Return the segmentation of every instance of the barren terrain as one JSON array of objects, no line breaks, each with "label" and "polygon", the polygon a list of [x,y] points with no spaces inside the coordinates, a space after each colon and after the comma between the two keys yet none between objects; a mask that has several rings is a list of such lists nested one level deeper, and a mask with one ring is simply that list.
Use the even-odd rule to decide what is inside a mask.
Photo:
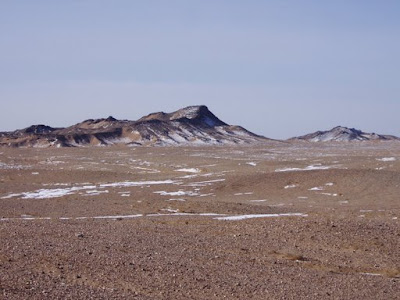
[{"label": "barren terrain", "polygon": [[269,142],[259,146],[189,147],[129,147],[125,146],[39,149],[0,149],[0,298],[7,299],[303,299],[399,299],[400,292],[400,142],[317,143],[297,142]]}]

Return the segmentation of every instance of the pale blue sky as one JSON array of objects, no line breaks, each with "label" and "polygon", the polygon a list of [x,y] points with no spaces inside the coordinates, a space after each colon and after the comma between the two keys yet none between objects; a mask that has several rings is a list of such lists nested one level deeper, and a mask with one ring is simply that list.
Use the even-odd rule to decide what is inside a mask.
[{"label": "pale blue sky", "polygon": [[400,0],[334,0],[276,0],[270,1],[240,0],[166,0],[162,1],[84,0],[45,1],[41,0],[0,0],[0,130],[12,130],[40,123],[55,126],[68,126],[88,118],[113,116],[120,119],[137,119],[148,113],[161,110],[169,112],[188,105],[205,104],[218,116],[228,123],[241,125],[257,133],[274,138],[285,138],[342,125],[380,133],[400,135]]}]

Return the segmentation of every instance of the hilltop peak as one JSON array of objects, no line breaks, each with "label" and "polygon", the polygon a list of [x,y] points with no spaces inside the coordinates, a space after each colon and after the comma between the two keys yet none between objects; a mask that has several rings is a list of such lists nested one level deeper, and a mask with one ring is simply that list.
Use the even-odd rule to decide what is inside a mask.
[{"label": "hilltop peak", "polygon": [[367,133],[362,131],[358,129],[341,126],[337,126],[327,131],[319,131],[306,135],[293,138],[291,139],[304,140],[314,142],[342,141],[367,141],[390,140],[398,140],[398,138],[393,136],[387,135],[383,135],[372,133]]},{"label": "hilltop peak", "polygon": [[228,125],[219,119],[209,110],[207,106],[203,105],[198,105],[196,106],[190,106],[183,108],[171,113],[159,112],[150,114],[140,119],[141,122],[146,121],[150,121],[155,120],[167,122],[168,121],[189,122],[197,125],[209,127],[222,126]]},{"label": "hilltop peak", "polygon": [[50,133],[56,130],[56,129],[46,125],[38,124],[40,125],[33,125],[29,127],[22,130],[21,131],[21,132],[29,134],[45,134]]}]

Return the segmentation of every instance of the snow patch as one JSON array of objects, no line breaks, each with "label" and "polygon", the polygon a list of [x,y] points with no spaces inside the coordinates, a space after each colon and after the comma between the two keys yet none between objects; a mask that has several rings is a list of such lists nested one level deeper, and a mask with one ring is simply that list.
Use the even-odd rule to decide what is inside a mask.
[{"label": "snow patch", "polygon": [[394,157],[383,157],[385,158],[375,159],[378,161],[387,162],[396,161],[396,158]]},{"label": "snow patch", "polygon": [[181,169],[176,170],[174,171],[180,172],[195,173],[197,173],[201,172],[200,169],[196,168],[183,168]]},{"label": "snow patch", "polygon": [[331,166],[315,165],[311,165],[304,168],[289,168],[291,167],[286,168],[276,169],[275,172],[280,172],[297,171],[304,171],[321,170],[325,170],[330,169],[333,167]]},{"label": "snow patch", "polygon": [[162,196],[197,196],[200,194],[190,191],[186,191],[180,190],[176,192],[175,192],[157,191],[153,193],[158,194]]},{"label": "snow patch", "polygon": [[157,185],[172,184],[176,184],[180,183],[177,181],[169,180],[166,180],[162,181],[141,181],[133,182],[129,181],[112,183],[105,184],[101,184],[100,187],[123,187],[142,186]]},{"label": "snow patch", "polygon": [[324,189],[321,187],[312,187],[314,188],[310,188],[309,191],[320,191]]},{"label": "snow patch", "polygon": [[221,220],[235,221],[242,220],[256,218],[262,218],[281,217],[289,217],[294,216],[305,217],[309,216],[307,214],[299,213],[284,213],[280,214],[258,214],[240,215],[234,216],[218,217],[214,219]]},{"label": "snow patch", "polygon": [[295,188],[299,186],[296,184],[290,184],[292,185],[287,185],[283,188],[286,189]]}]

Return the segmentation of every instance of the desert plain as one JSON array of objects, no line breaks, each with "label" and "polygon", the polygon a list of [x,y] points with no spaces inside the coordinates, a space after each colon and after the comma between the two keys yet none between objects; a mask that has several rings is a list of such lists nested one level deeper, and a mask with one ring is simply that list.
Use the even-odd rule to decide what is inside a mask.
[{"label": "desert plain", "polygon": [[400,299],[400,142],[342,142],[321,143],[272,141],[254,146],[162,147],[135,147],[117,146],[105,147],[0,149],[0,299]]}]

